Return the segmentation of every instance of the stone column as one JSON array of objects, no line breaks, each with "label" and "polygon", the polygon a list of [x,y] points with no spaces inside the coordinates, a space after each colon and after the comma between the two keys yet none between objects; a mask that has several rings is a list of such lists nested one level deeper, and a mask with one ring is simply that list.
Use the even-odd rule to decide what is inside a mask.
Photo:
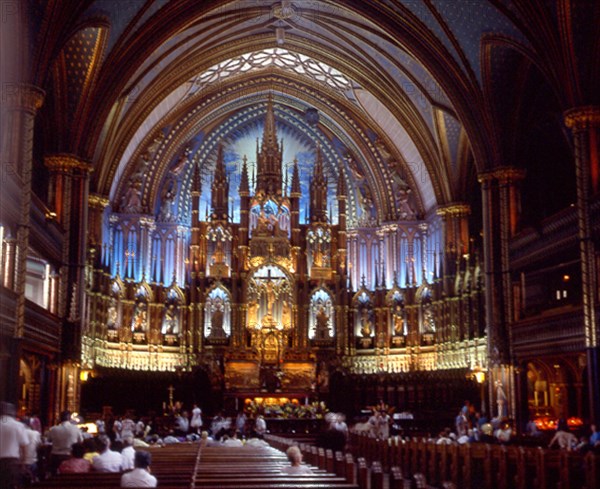
[{"label": "stone column", "polygon": [[25,328],[25,294],[26,268],[29,243],[33,136],[35,115],[43,102],[45,92],[34,86],[22,83],[6,84],[2,88],[1,110],[2,130],[1,140],[2,156],[1,166],[2,166],[3,187],[6,191],[11,187],[19,190],[19,200],[16,206],[16,241],[9,252],[14,253],[14,283],[10,277],[7,285],[12,285],[17,295],[14,326],[12,343],[9,347],[11,355],[8,366],[6,392],[1,394],[9,401],[14,402],[18,399],[19,371],[19,363],[21,355],[21,344]]},{"label": "stone column", "polygon": [[104,213],[106,209],[110,204],[109,198],[94,194],[90,194],[88,198],[89,210],[88,239],[90,247],[96,248],[98,257],[101,257],[101,249],[103,242],[102,236],[103,230]]},{"label": "stone column", "polygon": [[15,290],[18,296],[16,311],[15,338],[23,337],[24,328],[26,263],[29,243],[29,229],[31,198],[31,184],[33,139],[34,121],[36,113],[43,103],[44,92],[35,86],[24,84],[15,84],[2,90],[2,117],[3,121],[2,150],[2,162],[4,176],[13,180],[20,190],[20,197],[16,239]]},{"label": "stone column", "polygon": [[49,204],[56,214],[56,218],[65,231],[65,244],[63,249],[61,281],[59,297],[68,302],[68,309],[61,312],[66,316],[63,329],[63,352],[67,358],[78,359],[80,347],[79,342],[81,327],[81,321],[85,316],[84,306],[85,284],[84,278],[88,237],[89,174],[92,169],[90,164],[73,155],[67,154],[45,156],[45,163],[50,172],[49,199]]},{"label": "stone column", "polygon": [[443,236],[443,252],[442,261],[444,289],[448,295],[454,286],[454,278],[456,274],[457,263],[464,253],[468,253],[469,236],[468,225],[468,217],[470,214],[470,206],[462,203],[453,203],[438,208],[436,214],[442,218]]},{"label": "stone column", "polygon": [[518,184],[525,176],[524,170],[510,167],[501,167],[491,171],[479,174],[478,180],[482,187],[485,291],[487,341],[488,339],[490,415],[504,414],[509,417],[514,417],[518,414],[516,407],[515,373],[511,351],[510,324],[513,320],[513,307],[509,255],[509,247],[510,239],[517,230],[517,218],[519,213]]},{"label": "stone column", "polygon": [[565,124],[572,131],[575,156],[577,195],[578,236],[580,247],[584,326],[588,381],[589,412],[591,419],[600,420],[600,353],[599,338],[600,334],[598,284],[596,260],[596,246],[593,240],[592,221],[599,216],[592,217],[591,204],[592,196],[597,195],[600,189],[600,146],[599,142],[600,114],[600,106],[587,106],[571,109],[565,113]]}]

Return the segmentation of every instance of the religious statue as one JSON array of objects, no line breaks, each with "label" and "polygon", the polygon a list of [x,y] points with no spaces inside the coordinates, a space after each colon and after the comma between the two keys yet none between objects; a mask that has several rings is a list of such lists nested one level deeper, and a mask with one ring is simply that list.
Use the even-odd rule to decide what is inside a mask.
[{"label": "religious statue", "polygon": [[162,199],[162,203],[159,215],[159,220],[165,222],[173,222],[175,219],[175,215],[173,211],[173,206],[176,195],[176,185],[175,181],[171,179],[167,184],[163,192]]},{"label": "religious statue", "polygon": [[136,306],[132,323],[132,330],[135,332],[143,332],[146,330],[147,320],[147,309],[146,311],[147,305],[143,302],[138,302]]},{"label": "religious statue", "polygon": [[171,303],[167,307],[165,311],[162,330],[162,334],[168,334],[173,335],[179,333],[179,321],[177,315],[177,310],[175,304]]},{"label": "religious statue", "polygon": [[122,211],[129,213],[138,213],[142,212],[141,186],[141,182],[133,179],[131,179],[127,191],[123,197],[121,203]]},{"label": "religious statue", "polygon": [[272,317],[274,308],[275,302],[277,295],[273,281],[273,280],[268,279],[264,286],[266,298],[267,306],[267,316]]},{"label": "religious statue", "polygon": [[502,382],[498,379],[495,383],[496,388],[497,402],[497,406],[498,412],[497,416],[501,419],[507,416],[507,397],[505,391],[504,391]]},{"label": "religious statue", "polygon": [[434,315],[431,304],[427,304],[423,306],[423,328],[424,332],[428,333],[432,333],[436,331]]},{"label": "religious statue", "polygon": [[184,152],[180,157],[178,161],[174,167],[172,168],[171,173],[174,175],[179,175],[185,167],[189,162],[189,158],[191,154],[191,150],[188,146],[184,151]]},{"label": "religious statue", "polygon": [[396,192],[396,202],[398,213],[399,219],[406,220],[411,220],[415,218],[415,213],[409,203],[409,198],[411,191],[411,189],[407,187],[399,187]]},{"label": "religious statue", "polygon": [[316,335],[318,339],[330,339],[329,322],[329,317],[326,311],[324,306],[321,304],[315,318],[316,320]]},{"label": "religious statue", "polygon": [[404,321],[402,307],[400,303],[395,303],[393,311],[393,330],[395,335],[402,335],[404,331]]},{"label": "religious statue", "polygon": [[361,310],[361,327],[360,332],[362,336],[366,338],[371,336],[372,332],[372,322],[370,318],[370,312],[366,307]]},{"label": "religious statue", "polygon": [[225,337],[225,333],[223,328],[224,318],[224,306],[223,302],[221,298],[218,297],[213,300],[213,310],[211,318],[211,323],[210,338],[221,338]]},{"label": "religious statue", "polygon": [[115,301],[116,300],[112,299],[109,307],[107,313],[107,328],[110,329],[116,329],[117,327],[118,316],[118,312]]},{"label": "religious statue", "polygon": [[223,241],[217,237],[215,249],[212,260],[212,264],[222,264],[224,263],[225,255],[223,248]]}]

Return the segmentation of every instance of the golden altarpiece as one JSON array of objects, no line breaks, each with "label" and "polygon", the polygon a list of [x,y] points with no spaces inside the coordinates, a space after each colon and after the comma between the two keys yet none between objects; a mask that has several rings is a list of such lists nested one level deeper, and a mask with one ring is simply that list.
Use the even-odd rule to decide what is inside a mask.
[{"label": "golden altarpiece", "polygon": [[444,369],[483,367],[485,346],[481,283],[477,255],[469,253],[465,206],[448,206],[425,218],[417,216],[408,185],[395,187],[397,214],[386,222],[377,216],[370,187],[346,179],[360,173],[355,161],[337,162],[319,141],[299,156],[310,162],[301,169],[297,159],[284,163],[284,138],[280,140],[272,98],[263,105],[262,139],[256,141],[256,162],[232,160],[222,139],[193,153],[189,146],[175,159],[156,194],[156,206],[149,205],[143,192],[152,160],[159,158],[159,139],[141,154],[139,166],[122,182],[120,197],[112,203],[92,201],[92,226],[102,230],[102,244],[92,252],[88,263],[87,318],[82,340],[82,369],[98,368],[182,373],[200,369],[206,372],[215,391],[238,397],[267,392],[306,398],[328,392],[330,375],[335,372],[362,375]]}]

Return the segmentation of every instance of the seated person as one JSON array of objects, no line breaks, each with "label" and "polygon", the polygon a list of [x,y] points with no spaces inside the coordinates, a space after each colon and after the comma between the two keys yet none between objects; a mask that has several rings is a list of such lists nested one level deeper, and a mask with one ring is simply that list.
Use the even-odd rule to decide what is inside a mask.
[{"label": "seated person", "polygon": [[58,468],[58,474],[77,473],[86,473],[91,471],[91,463],[84,458],[85,448],[83,443],[74,443],[72,446],[72,457],[62,462]]},{"label": "seated person", "polygon": [[302,454],[300,450],[297,446],[290,446],[286,452],[287,457],[291,464],[292,465],[282,468],[282,473],[290,475],[312,475],[313,471],[307,466],[302,464]]},{"label": "seated person", "polygon": [[92,468],[98,472],[118,472],[122,471],[123,459],[120,453],[110,450],[111,442],[107,435],[100,435],[97,440],[98,447],[100,454],[93,458],[92,463]]},{"label": "seated person", "polygon": [[122,470],[126,471],[134,468],[134,460],[135,450],[133,446],[133,435],[126,435],[123,439],[123,449],[121,450],[121,454],[123,462]]},{"label": "seated person", "polygon": [[156,477],[150,474],[151,454],[146,451],[136,451],[135,455],[134,464],[135,468],[131,471],[122,475],[121,478],[121,487],[157,487],[157,481]]},{"label": "seated person", "polygon": [[243,442],[237,438],[237,432],[233,431],[229,435],[225,435],[223,438],[223,443],[222,441],[223,446],[228,447],[241,447],[243,446]]},{"label": "seated person", "polygon": [[93,458],[99,455],[97,444],[97,438],[90,438],[88,439],[84,439],[83,444],[85,449],[85,453],[83,458],[91,464]]}]

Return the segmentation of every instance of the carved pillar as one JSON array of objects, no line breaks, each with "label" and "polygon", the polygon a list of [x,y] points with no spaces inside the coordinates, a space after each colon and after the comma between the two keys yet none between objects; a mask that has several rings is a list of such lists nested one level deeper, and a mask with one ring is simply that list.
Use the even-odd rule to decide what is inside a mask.
[{"label": "carved pillar", "polygon": [[599,142],[600,114],[600,106],[588,106],[571,109],[565,113],[565,124],[571,130],[573,137],[576,170],[578,233],[580,249],[584,325],[585,342],[587,358],[589,409],[591,419],[600,420],[600,347],[598,342],[600,334],[598,284],[596,260],[596,246],[593,240],[591,223],[597,216],[592,217],[590,203],[593,195],[597,195],[600,189],[600,146]]},{"label": "carved pillar", "polygon": [[68,316],[63,309],[62,314],[67,315],[63,330],[63,351],[67,358],[78,359],[80,347],[81,318],[85,318],[84,303],[85,285],[84,276],[88,239],[89,175],[92,169],[90,164],[73,155],[65,154],[45,156],[45,163],[50,172],[49,203],[55,212],[58,221],[65,231],[65,244],[63,248],[63,269],[61,269],[61,293],[62,301],[68,301]]},{"label": "carved pillar", "polygon": [[450,292],[454,285],[454,278],[456,274],[457,264],[462,255],[468,252],[469,235],[468,226],[468,217],[470,214],[470,206],[466,204],[454,203],[438,208],[436,214],[441,217],[443,230],[443,255],[441,258],[444,275],[442,278],[446,293]]},{"label": "carved pillar", "polygon": [[90,194],[88,198],[89,210],[88,239],[89,247],[94,249],[96,252],[97,263],[92,264],[95,266],[100,265],[103,261],[104,257],[102,252],[104,212],[110,204],[109,199],[96,194]]},{"label": "carved pillar", "polygon": [[489,392],[490,396],[490,415],[504,414],[511,418],[517,416],[514,371],[512,363],[511,352],[510,324],[513,319],[513,307],[509,255],[509,247],[510,239],[516,231],[519,210],[518,183],[526,176],[523,170],[510,167],[502,167],[489,172],[481,173],[478,178],[482,188],[483,223],[486,318],[490,372]]},{"label": "carved pillar", "polygon": [[16,402],[18,398],[19,374],[19,362],[21,355],[21,341],[24,335],[25,321],[25,290],[27,257],[28,253],[31,199],[32,153],[35,114],[42,104],[45,92],[34,86],[22,83],[5,84],[2,91],[1,118],[2,122],[1,147],[2,162],[1,160],[4,194],[8,188],[17,188],[19,197],[16,208],[16,240],[8,250],[9,257],[7,271],[7,286],[12,287],[17,294],[13,337],[9,346],[10,354],[7,376],[6,392],[0,393],[2,397],[6,396],[6,400]]},{"label": "carved pillar", "polygon": [[16,236],[15,289],[17,296],[15,331],[14,337],[22,338],[24,328],[26,264],[29,242],[29,227],[31,200],[31,188],[32,154],[34,121],[37,110],[41,107],[45,93],[40,89],[34,86],[25,84],[15,84],[3,90],[2,105],[3,132],[2,137],[2,162],[4,167],[14,169],[4,175],[13,178],[20,191],[19,211]]}]

